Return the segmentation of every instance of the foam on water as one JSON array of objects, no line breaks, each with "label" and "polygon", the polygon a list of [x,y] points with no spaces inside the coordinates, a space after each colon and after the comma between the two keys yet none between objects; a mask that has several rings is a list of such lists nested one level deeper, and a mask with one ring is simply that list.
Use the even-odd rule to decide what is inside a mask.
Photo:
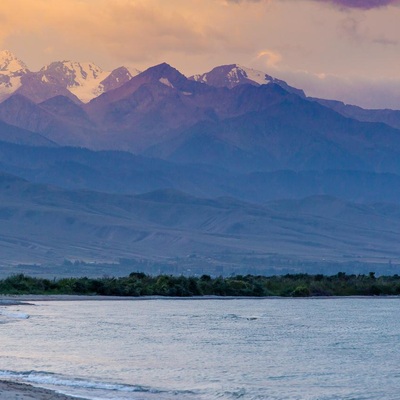
[{"label": "foam on water", "polygon": [[89,389],[97,389],[113,391],[131,392],[135,392],[139,391],[159,393],[156,390],[139,386],[133,386],[99,382],[91,381],[80,379],[70,379],[57,374],[41,371],[25,371],[19,372],[3,370],[4,371],[0,371],[0,377],[4,379],[20,380],[26,382],[38,384],[54,385],[58,386],[75,387]]},{"label": "foam on water", "polygon": [[9,312],[1,310],[0,311],[0,318],[1,316],[3,317],[17,319],[27,319],[29,318],[29,314],[17,312]]},{"label": "foam on water", "polygon": [[87,380],[78,378],[72,378],[65,376],[44,371],[20,371],[0,370],[0,379],[30,384],[37,386],[51,389],[61,393],[77,397],[83,396],[88,399],[92,400],[103,399],[133,399],[132,395],[136,394],[142,398],[150,399],[155,398],[169,398],[169,395],[179,395],[184,396],[194,394],[193,392],[187,391],[175,391],[171,392],[158,390],[154,388],[136,385],[117,384],[113,383]]}]

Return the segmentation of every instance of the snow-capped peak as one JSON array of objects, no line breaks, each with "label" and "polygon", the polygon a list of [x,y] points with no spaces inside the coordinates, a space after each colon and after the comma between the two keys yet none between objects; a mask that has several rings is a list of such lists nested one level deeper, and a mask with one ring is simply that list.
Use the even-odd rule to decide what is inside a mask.
[{"label": "snow-capped peak", "polygon": [[86,103],[105,92],[116,87],[120,86],[139,73],[138,70],[121,67],[113,71],[105,71],[95,64],[90,62],[62,61],[58,61],[50,64],[42,68],[39,72],[42,76],[42,81],[45,82],[55,83],[64,87],[76,96],[83,102]]},{"label": "snow-capped peak", "polygon": [[18,89],[21,85],[21,77],[29,72],[29,71],[25,63],[20,60],[11,52],[7,50],[2,50],[0,53],[0,101],[5,99]]},{"label": "snow-capped peak", "polygon": [[206,73],[193,76],[189,78],[196,81],[207,84],[211,86],[232,88],[242,84],[249,84],[257,86],[269,84],[273,83],[278,85],[288,92],[297,94],[302,97],[306,97],[303,91],[290,86],[285,82],[279,79],[272,77],[264,72],[256,70],[236,64],[231,64],[229,65],[225,65],[219,66]]},{"label": "snow-capped peak", "polygon": [[66,88],[83,102],[87,102],[99,95],[103,92],[103,87],[100,83],[111,73],[107,71],[103,71],[100,67],[93,63],[89,62],[66,61],[56,61],[42,68],[39,72],[42,76],[41,78],[43,82],[47,82],[59,85]]},{"label": "snow-capped peak", "polygon": [[259,71],[236,64],[230,64],[217,67],[205,74],[195,75],[190,78],[194,80],[216,86],[222,86],[233,87],[238,85],[247,83],[248,84],[258,85],[267,84],[275,80],[264,72]]},{"label": "snow-capped peak", "polygon": [[241,71],[246,77],[248,79],[261,85],[263,84],[267,84],[275,80],[274,79],[274,78],[266,74],[266,73],[239,65],[238,65],[231,71]]},{"label": "snow-capped peak", "polygon": [[7,50],[2,50],[0,53],[0,70],[2,73],[6,73],[14,76],[21,75],[29,71],[25,63],[20,60],[11,52]]},{"label": "snow-capped peak", "polygon": [[57,83],[63,84],[70,88],[83,85],[87,82],[93,80],[103,79],[110,73],[104,71],[99,67],[93,63],[89,62],[61,61],[56,61],[42,68],[40,72],[44,75],[51,81],[57,81]]}]

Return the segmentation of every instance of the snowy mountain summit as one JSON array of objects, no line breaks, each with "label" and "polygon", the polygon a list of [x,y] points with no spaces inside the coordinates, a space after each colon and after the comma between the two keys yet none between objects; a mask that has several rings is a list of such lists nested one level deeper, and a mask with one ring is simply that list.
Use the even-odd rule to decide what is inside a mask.
[{"label": "snowy mountain summit", "polygon": [[56,61],[42,68],[38,73],[41,81],[61,86],[67,89],[82,101],[87,102],[103,93],[104,89],[101,83],[111,72],[104,71],[94,63],[86,62],[62,61]]},{"label": "snowy mountain summit", "polygon": [[113,71],[105,71],[95,64],[90,62],[58,61],[50,64],[42,68],[38,73],[42,82],[47,82],[61,86],[68,90],[80,100],[85,103],[100,95],[106,91],[117,87],[125,83],[140,72],[139,70],[129,70],[123,66]]},{"label": "snowy mountain summit", "polygon": [[102,75],[108,75],[102,69],[93,63],[85,62],[84,63],[71,61],[56,61],[42,68],[39,72],[50,79],[53,79],[55,83],[68,86],[69,87],[80,86],[86,82],[93,80],[97,80],[101,79]]},{"label": "snowy mountain summit", "polygon": [[200,82],[219,87],[227,87],[232,88],[238,85],[244,84],[261,85],[276,81],[276,79],[266,74],[266,73],[249,68],[241,66],[237,64],[232,64],[226,65],[219,66],[206,73],[192,76],[191,79]]},{"label": "snowy mountain summit", "polygon": [[11,52],[7,50],[2,50],[4,51],[0,51],[0,100],[8,96],[12,93],[16,91],[21,85],[21,77],[29,72],[29,71],[25,63],[20,60]]},{"label": "snowy mountain summit", "polygon": [[55,61],[43,67],[37,72],[30,72],[25,63],[20,60],[11,52],[3,49],[0,53],[0,102],[16,93],[20,94],[37,103],[58,95],[66,96],[77,103],[81,102],[86,103],[105,92],[116,88],[127,82],[134,76],[138,75],[140,71],[124,67],[120,67],[112,71],[105,71],[95,64],[91,62],[61,61]]},{"label": "snowy mountain summit", "polygon": [[239,85],[248,84],[256,86],[268,84],[272,83],[280,86],[289,92],[295,93],[305,98],[305,95],[303,91],[290,86],[285,82],[269,75],[264,72],[245,67],[237,64],[230,64],[216,67],[210,71],[205,73],[191,76],[189,79],[217,87],[225,87],[232,88]]},{"label": "snowy mountain summit", "polygon": [[25,63],[20,60],[11,52],[7,50],[2,50],[0,53],[0,72],[2,75],[17,76],[23,75],[29,71]]}]

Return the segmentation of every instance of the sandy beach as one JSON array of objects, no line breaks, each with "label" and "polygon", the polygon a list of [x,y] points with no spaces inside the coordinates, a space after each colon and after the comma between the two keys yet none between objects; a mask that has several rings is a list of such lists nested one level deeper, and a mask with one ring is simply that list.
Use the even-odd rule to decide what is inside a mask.
[{"label": "sandy beach", "polygon": [[0,381],[0,400],[69,400],[76,399],[76,397],[72,397],[60,394],[46,389],[34,387],[30,385],[24,384],[5,381]]}]

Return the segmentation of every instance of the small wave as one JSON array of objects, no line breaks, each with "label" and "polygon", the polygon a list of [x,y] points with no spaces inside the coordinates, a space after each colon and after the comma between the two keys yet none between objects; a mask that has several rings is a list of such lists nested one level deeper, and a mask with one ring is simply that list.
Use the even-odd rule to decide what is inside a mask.
[{"label": "small wave", "polygon": [[232,320],[241,319],[239,318],[241,317],[236,314],[227,314],[222,317],[225,319],[234,319]]},{"label": "small wave", "polygon": [[138,385],[130,385],[93,381],[77,378],[73,378],[65,377],[60,375],[42,371],[26,371],[18,372],[14,371],[0,370],[0,379],[5,379],[33,384],[39,386],[47,386],[80,389],[131,393],[136,392],[156,394],[160,394],[165,392],[156,389]]},{"label": "small wave", "polygon": [[260,316],[253,316],[255,315],[249,316],[242,316],[235,314],[227,314],[223,316],[224,319],[228,319],[239,320],[243,319],[251,321],[256,320],[260,318]]},{"label": "small wave", "polygon": [[231,399],[240,399],[246,396],[247,392],[245,388],[238,388],[237,390],[231,391],[227,391],[221,392],[217,394],[217,398],[221,398],[226,399],[226,398]]},{"label": "small wave", "polygon": [[3,311],[0,311],[0,316],[3,316],[8,318],[21,319],[27,319],[30,317],[29,314],[23,313],[15,313]]}]

